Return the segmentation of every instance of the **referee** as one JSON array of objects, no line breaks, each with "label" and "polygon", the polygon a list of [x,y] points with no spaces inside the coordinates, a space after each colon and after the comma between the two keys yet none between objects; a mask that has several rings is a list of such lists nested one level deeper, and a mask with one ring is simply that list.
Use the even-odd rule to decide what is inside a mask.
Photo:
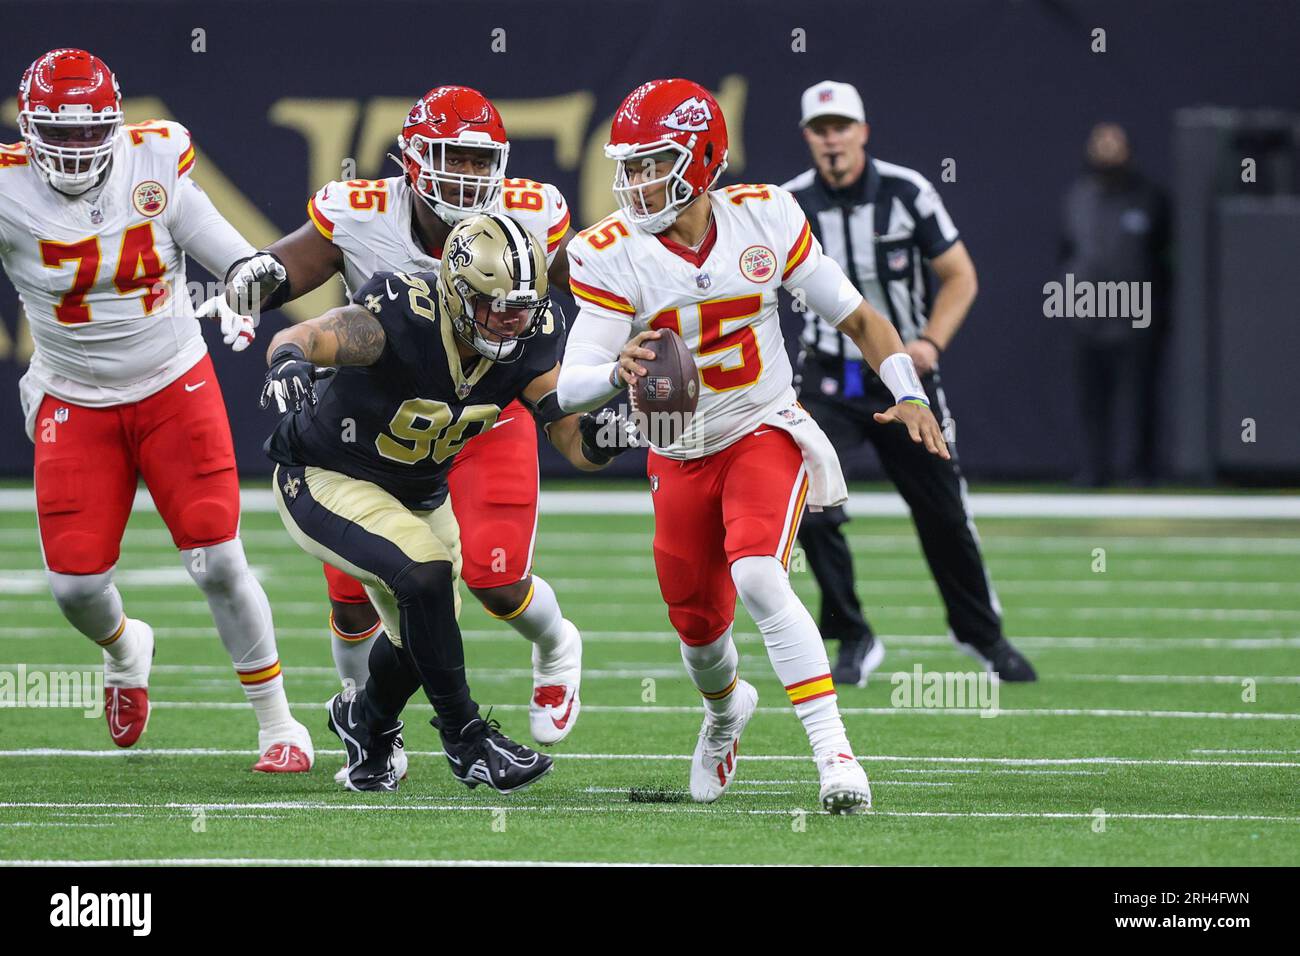
[{"label": "referee", "polygon": [[[815,166],[785,184],[803,209],[825,252],[836,260],[872,306],[891,319],[914,362],[933,410],[947,432],[952,418],[939,379],[939,359],[966,317],[978,289],[974,265],[934,187],[917,172],[867,156],[869,130],[860,96],[852,85],[824,80],[803,92],[801,126]],[[1006,681],[1035,681],[1033,666],[1003,637],[998,599],[985,569],[956,454],[948,462],[928,454],[901,429],[876,423],[871,416],[893,405],[892,393],[873,373],[851,341],[809,310],[802,336],[800,399],[843,456],[870,440],[886,472],[910,508],[929,567],[945,603],[950,634],[958,645]],[[841,642],[834,683],[864,685],[885,654],[865,618],[855,591],[851,552],[840,528],[849,520],[841,506],[805,515],[799,537],[822,593],[820,632]],[[938,276],[938,291],[931,302],[926,265]]]}]

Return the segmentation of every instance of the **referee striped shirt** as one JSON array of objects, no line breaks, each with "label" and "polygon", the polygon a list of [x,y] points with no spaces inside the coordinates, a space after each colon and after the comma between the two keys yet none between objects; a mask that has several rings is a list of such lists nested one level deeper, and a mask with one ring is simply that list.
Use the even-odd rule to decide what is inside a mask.
[{"label": "referee striped shirt", "polygon": [[[924,332],[931,302],[924,262],[939,256],[959,240],[958,232],[933,185],[916,171],[869,157],[862,177],[846,189],[834,189],[811,169],[782,185],[796,197],[825,253],[835,260],[871,305],[891,320],[905,344]],[[837,357],[861,360],[861,353],[850,340],[810,309],[805,313],[804,346]]]}]

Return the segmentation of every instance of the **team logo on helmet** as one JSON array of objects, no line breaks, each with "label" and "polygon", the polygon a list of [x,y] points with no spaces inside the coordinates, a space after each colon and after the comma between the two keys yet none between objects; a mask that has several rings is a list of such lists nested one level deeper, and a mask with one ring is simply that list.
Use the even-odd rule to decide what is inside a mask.
[{"label": "team logo on helmet", "polygon": [[155,181],[146,181],[138,184],[134,189],[132,198],[134,207],[140,214],[151,218],[157,216],[167,207],[167,193],[161,184]]},{"label": "team logo on helmet", "polygon": [[455,268],[466,268],[472,263],[473,257],[470,248],[478,233],[470,233],[465,230],[456,235],[446,253],[445,262]]},{"label": "team logo on helmet", "polygon": [[755,245],[747,248],[742,252],[739,261],[739,268],[743,275],[752,282],[762,284],[769,280],[776,271],[776,258],[771,249],[761,245]]},{"label": "team logo on helmet", "polygon": [[709,123],[714,119],[710,105],[699,97],[691,97],[678,105],[663,122],[669,128],[684,132],[701,132],[709,129]]}]

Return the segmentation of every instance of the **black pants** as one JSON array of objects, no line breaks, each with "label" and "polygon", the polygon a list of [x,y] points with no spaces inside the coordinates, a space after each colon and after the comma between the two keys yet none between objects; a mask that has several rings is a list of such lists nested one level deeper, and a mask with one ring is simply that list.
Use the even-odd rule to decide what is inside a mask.
[{"label": "black pants", "polygon": [[[864,395],[848,399],[839,394],[842,378],[838,360],[810,354],[804,359],[801,400],[843,457],[868,440],[873,445],[885,471],[909,506],[926,560],[946,606],[949,628],[958,640],[985,648],[1002,638],[1000,608],[985,569],[974,526],[965,502],[966,488],[951,444],[952,460],[945,461],[927,452],[923,445],[912,442],[906,429],[899,424],[879,425],[871,417],[893,405],[892,394],[864,367]],[[852,555],[840,527],[849,520],[842,507],[806,513],[798,536],[822,594],[820,629],[825,639],[853,640],[872,634],[854,589]],[[922,377],[931,407],[942,426],[950,416],[937,373]]]}]

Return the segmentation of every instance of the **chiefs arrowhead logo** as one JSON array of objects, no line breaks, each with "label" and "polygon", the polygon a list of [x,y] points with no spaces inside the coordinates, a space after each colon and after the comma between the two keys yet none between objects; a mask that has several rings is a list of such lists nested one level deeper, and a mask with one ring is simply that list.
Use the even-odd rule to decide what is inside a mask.
[{"label": "chiefs arrowhead logo", "polygon": [[685,132],[699,132],[707,130],[710,123],[714,118],[709,104],[698,97],[691,97],[680,104],[673,110],[664,122],[666,127]]}]

